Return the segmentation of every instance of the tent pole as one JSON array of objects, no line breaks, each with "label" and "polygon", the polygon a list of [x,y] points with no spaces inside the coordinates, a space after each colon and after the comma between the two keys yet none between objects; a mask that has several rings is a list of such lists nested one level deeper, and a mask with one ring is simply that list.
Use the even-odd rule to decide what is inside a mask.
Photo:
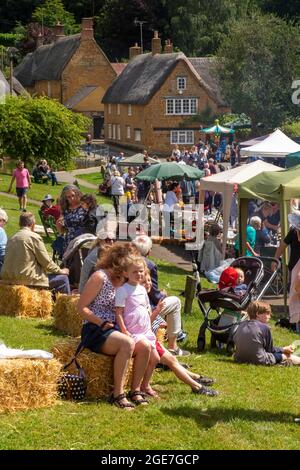
[{"label": "tent pole", "polygon": [[246,231],[247,227],[248,211],[248,199],[244,199],[239,198],[239,246],[240,256],[245,256],[246,252]]},{"label": "tent pole", "polygon": [[[284,300],[284,311],[286,317],[288,315],[287,298],[288,293],[287,290],[288,275],[287,264],[287,249],[283,250],[282,261],[283,280]],[[280,203],[281,221],[281,240],[283,240],[287,234],[288,230],[287,217],[287,201],[284,200],[282,195]]]}]

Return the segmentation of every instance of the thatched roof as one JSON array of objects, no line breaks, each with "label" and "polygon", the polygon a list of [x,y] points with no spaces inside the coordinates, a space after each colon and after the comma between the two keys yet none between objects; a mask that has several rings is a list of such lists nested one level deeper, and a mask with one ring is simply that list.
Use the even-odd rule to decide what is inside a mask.
[{"label": "thatched roof", "polygon": [[[20,95],[29,96],[28,92],[27,92],[15,77],[13,77],[13,95]],[[0,81],[3,85],[3,89],[0,89],[0,98],[3,91],[5,95],[10,95],[10,85],[8,81],[6,79],[1,70],[0,71]]]},{"label": "thatched roof", "polygon": [[223,98],[221,92],[220,85],[216,76],[214,69],[216,65],[216,59],[212,57],[200,57],[196,58],[187,58],[192,65],[198,74],[205,83],[207,87],[211,89],[211,92],[215,97],[219,105],[227,106],[227,104]]},{"label": "thatched roof", "polygon": [[212,60],[204,58],[189,59],[181,52],[178,53],[158,54],[152,55],[151,53],[138,55],[131,60],[121,74],[115,80],[104,96],[102,102],[114,104],[133,104],[144,105],[148,103],[154,95],[160,88],[179,62],[184,61],[200,84],[216,102],[221,106],[225,105],[223,100],[216,80],[211,76],[212,68]]},{"label": "thatched roof", "polygon": [[57,41],[51,44],[41,46],[32,53],[26,55],[22,62],[14,69],[14,76],[20,81],[23,86],[28,87],[33,85],[35,81],[42,80],[59,80],[65,67],[79,46],[80,44],[80,34],[79,34],[58,38]]}]

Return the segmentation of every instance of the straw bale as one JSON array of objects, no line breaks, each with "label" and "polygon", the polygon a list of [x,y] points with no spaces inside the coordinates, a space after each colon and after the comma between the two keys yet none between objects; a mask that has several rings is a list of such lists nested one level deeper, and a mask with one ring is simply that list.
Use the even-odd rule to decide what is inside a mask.
[{"label": "straw bale", "polygon": [[[94,353],[87,349],[85,349],[78,355],[78,360],[85,372],[87,380],[87,398],[96,398],[106,396],[111,393],[113,386],[113,367],[114,357],[98,353]],[[79,343],[79,339],[71,338],[56,343],[52,350],[55,358],[60,361],[63,365],[69,362],[73,357]],[[132,361],[131,361],[125,380],[125,387],[127,387],[131,380],[132,365]],[[76,373],[76,368],[73,364],[68,370],[72,373]]]},{"label": "straw bale", "polygon": [[0,307],[0,315],[16,316],[20,317],[37,318],[48,318],[51,316],[53,305],[51,290],[41,290],[19,285],[6,285],[0,284],[0,296],[1,300]]},{"label": "straw bale", "polygon": [[57,298],[55,303],[53,312],[54,316],[54,324],[55,328],[71,336],[76,337],[80,335],[82,326],[82,319],[78,313],[77,308],[78,301],[80,296],[78,295],[70,295],[60,294]]},{"label": "straw bale", "polygon": [[21,410],[45,407],[55,404],[57,397],[57,384],[61,371],[61,364],[55,359],[48,360],[38,359],[0,359],[0,412],[9,411],[11,412]]}]

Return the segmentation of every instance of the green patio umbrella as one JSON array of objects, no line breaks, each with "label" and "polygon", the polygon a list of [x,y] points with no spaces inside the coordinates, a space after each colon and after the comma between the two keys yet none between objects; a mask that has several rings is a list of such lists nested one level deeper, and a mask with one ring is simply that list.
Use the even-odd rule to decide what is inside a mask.
[{"label": "green patio umbrella", "polygon": [[207,134],[214,134],[219,135],[223,133],[228,134],[232,134],[235,132],[234,129],[229,128],[221,126],[219,123],[219,120],[216,120],[214,126],[207,128],[201,129],[201,132],[203,132]]},{"label": "green patio umbrella", "polygon": [[139,180],[153,182],[156,180],[181,179],[186,178],[184,179],[193,180],[199,179],[203,176],[204,172],[194,167],[187,165],[174,162],[165,162],[167,163],[162,163],[151,166],[139,173],[136,177]]},{"label": "green patio umbrella", "polygon": [[300,164],[300,151],[296,152],[294,152],[287,155],[286,158],[286,168],[290,168],[296,166]]}]

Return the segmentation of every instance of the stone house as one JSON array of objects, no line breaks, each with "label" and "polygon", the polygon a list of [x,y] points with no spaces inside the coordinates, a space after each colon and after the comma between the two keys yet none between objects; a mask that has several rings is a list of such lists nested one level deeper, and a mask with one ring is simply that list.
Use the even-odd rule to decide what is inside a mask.
[{"label": "stone house", "polygon": [[106,143],[117,145],[137,151],[147,149],[151,154],[155,153],[168,155],[176,143],[183,147],[189,147],[198,142],[200,135],[200,122],[190,123],[186,120],[210,108],[214,114],[230,112],[230,108],[222,98],[218,84],[212,73],[214,58],[187,58],[182,52],[174,53],[171,42],[167,41],[163,53],[161,53],[161,41],[156,31],[152,43],[152,53],[142,54],[140,48],[136,45],[130,49],[130,61],[124,70],[115,80],[103,97],[104,108],[105,138]]},{"label": "stone house", "polygon": [[27,54],[21,63],[15,68],[14,75],[31,95],[40,96],[44,95],[57,100],[68,108],[76,112],[80,112],[93,120],[93,127],[91,131],[94,138],[100,138],[103,134],[104,106],[101,101],[105,93],[117,76],[115,69],[94,39],[93,18],[82,18],[81,33],[68,36],[64,36],[63,26],[59,24],[55,26],[55,41],[47,45],[40,45],[33,53]]}]

